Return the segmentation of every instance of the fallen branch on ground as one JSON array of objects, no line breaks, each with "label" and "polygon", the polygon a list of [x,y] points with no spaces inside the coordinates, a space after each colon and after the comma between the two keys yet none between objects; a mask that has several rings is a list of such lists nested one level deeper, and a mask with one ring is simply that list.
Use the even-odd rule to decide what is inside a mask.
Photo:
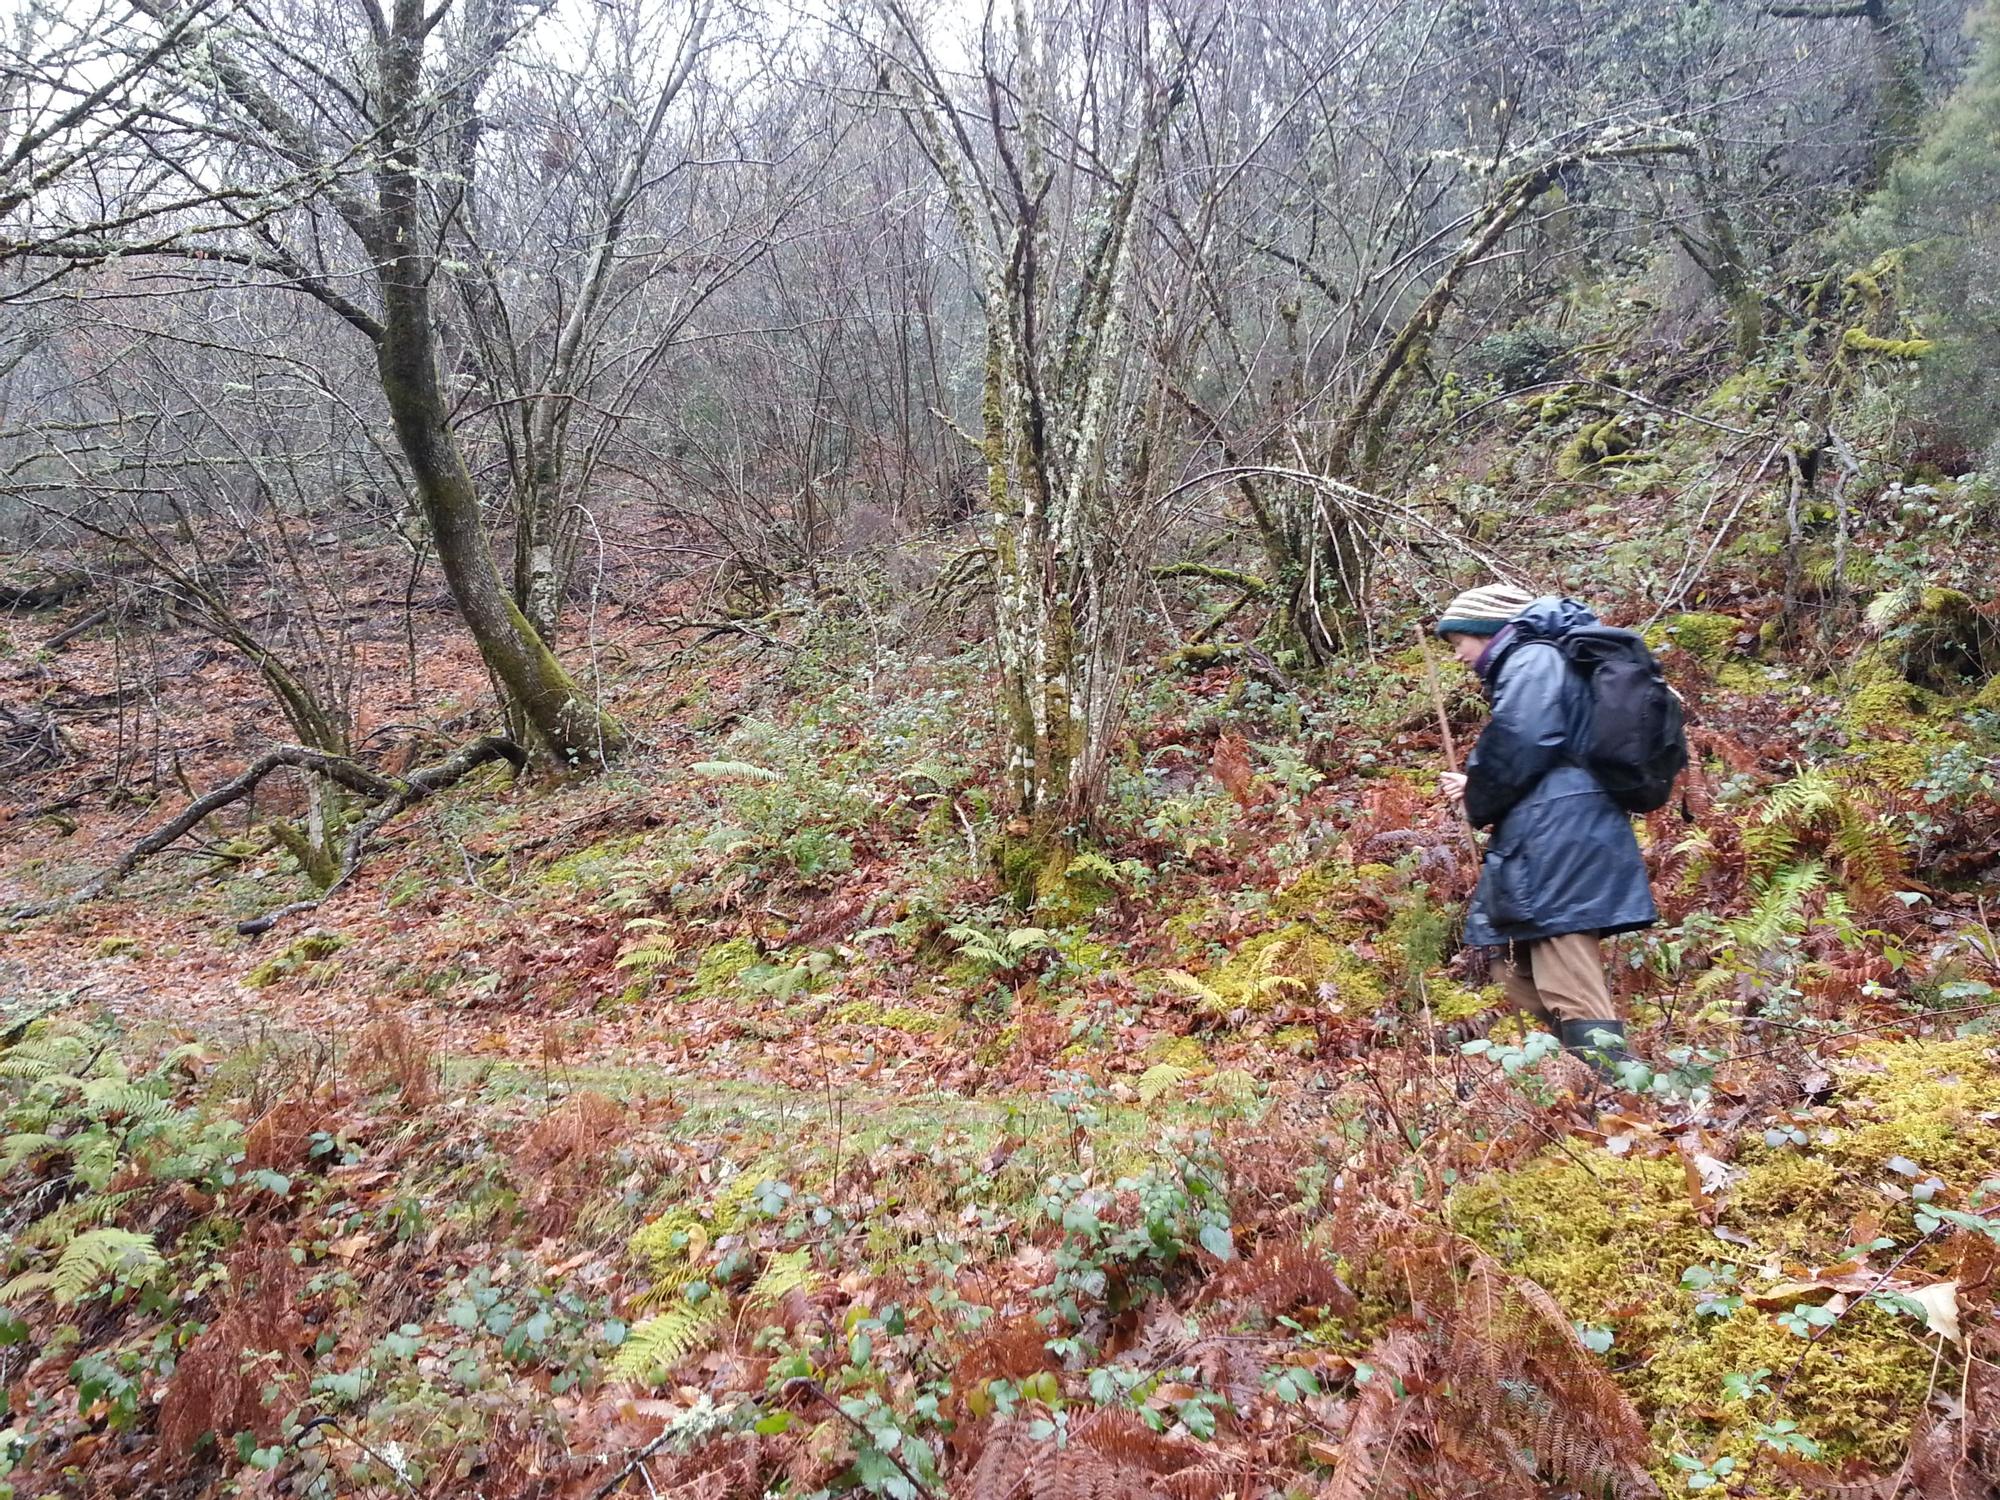
[{"label": "fallen branch on ground", "polygon": [[55,608],[87,590],[91,581],[88,575],[80,572],[64,572],[33,582],[0,582],[0,609],[36,611]]},{"label": "fallen branch on ground", "polygon": [[234,778],[191,802],[180,814],[132,846],[115,864],[66,897],[10,911],[13,921],[49,915],[102,897],[149,858],[167,849],[213,813],[248,796],[269,773],[287,767],[312,771],[377,804],[347,832],[339,873],[325,891],[310,900],[296,902],[237,925],[240,933],[252,935],[266,931],[288,916],[314,909],[343,888],[358,869],[368,838],[399,813],[451,785],[484,764],[502,758],[519,770],[527,764],[527,755],[513,740],[483,735],[434,765],[413,770],[402,778],[385,777],[344,756],[299,745],[274,747]]}]

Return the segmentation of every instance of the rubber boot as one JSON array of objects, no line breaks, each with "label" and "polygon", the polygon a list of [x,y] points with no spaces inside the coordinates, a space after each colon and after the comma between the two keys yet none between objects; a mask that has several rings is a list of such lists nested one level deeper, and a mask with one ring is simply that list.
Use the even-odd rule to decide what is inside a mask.
[{"label": "rubber boot", "polygon": [[[1625,1025],[1619,1020],[1585,1019],[1561,1021],[1558,1031],[1559,1040],[1565,1049],[1583,1060],[1605,1081],[1615,1081],[1614,1066],[1631,1059],[1624,1045]],[[1599,1033],[1605,1034],[1602,1041],[1596,1040]]]}]

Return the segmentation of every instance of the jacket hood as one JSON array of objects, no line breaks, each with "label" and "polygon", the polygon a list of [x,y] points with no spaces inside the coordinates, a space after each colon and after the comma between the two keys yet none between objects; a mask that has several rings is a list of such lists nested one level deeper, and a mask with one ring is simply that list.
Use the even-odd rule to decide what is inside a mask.
[{"label": "jacket hood", "polygon": [[1580,628],[1598,625],[1598,618],[1584,605],[1565,597],[1550,595],[1535,599],[1514,621],[1517,637],[1527,639],[1556,639]]}]

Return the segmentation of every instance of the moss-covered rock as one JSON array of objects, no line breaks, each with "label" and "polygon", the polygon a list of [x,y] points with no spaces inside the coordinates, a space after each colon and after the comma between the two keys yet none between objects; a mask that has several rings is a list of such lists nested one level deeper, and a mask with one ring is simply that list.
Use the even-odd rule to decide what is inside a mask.
[{"label": "moss-covered rock", "polygon": [[1623,430],[1617,416],[1595,422],[1587,422],[1556,458],[1556,471],[1562,478],[1575,478],[1598,466],[1644,461],[1652,456],[1635,453],[1635,441]]},{"label": "moss-covered rock", "polygon": [[1645,633],[1648,643],[1655,651],[1671,645],[1687,652],[1712,668],[1733,652],[1737,639],[1745,630],[1744,623],[1735,617],[1717,613],[1690,612],[1669,616],[1658,622]]}]

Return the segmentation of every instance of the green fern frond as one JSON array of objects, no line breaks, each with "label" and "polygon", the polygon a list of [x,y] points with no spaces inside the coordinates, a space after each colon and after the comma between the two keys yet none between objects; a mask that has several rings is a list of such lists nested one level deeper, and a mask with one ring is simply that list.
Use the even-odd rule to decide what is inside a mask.
[{"label": "green fern frond", "polygon": [[1746,872],[1753,882],[1767,879],[1781,867],[1791,861],[1798,852],[1799,838],[1792,828],[1782,825],[1754,825],[1743,829],[1741,841]]},{"label": "green fern frond", "polygon": [[675,962],[680,956],[680,945],[671,937],[660,936],[647,939],[623,953],[615,961],[615,967],[650,974]]},{"label": "green fern frond", "polygon": [[1097,851],[1086,851],[1073,858],[1065,869],[1065,875],[1070,878],[1089,878],[1108,884],[1116,883],[1119,873],[1116,867],[1107,857]]},{"label": "green fern frond", "polygon": [[702,761],[691,765],[690,770],[696,775],[711,779],[731,779],[776,782],[781,779],[780,773],[748,762],[732,761]]},{"label": "green fern frond", "polygon": [[1189,1069],[1169,1063],[1161,1062],[1147,1068],[1140,1078],[1137,1087],[1138,1096],[1143,1104],[1150,1106],[1165,1095],[1179,1088],[1192,1075]]},{"label": "green fern frond", "polygon": [[1886,632],[1909,617],[1921,606],[1924,592],[1922,585],[1912,580],[1894,589],[1878,593],[1866,606],[1866,619],[1869,626],[1878,633]]},{"label": "green fern frond", "polygon": [[73,1034],[37,1028],[7,1051],[0,1059],[0,1077],[39,1082],[62,1074],[72,1074],[88,1063],[94,1049],[89,1041]]},{"label": "green fern frond", "polygon": [[1191,974],[1179,969],[1163,970],[1159,975],[1161,982],[1169,988],[1198,1001],[1205,1007],[1217,1010],[1229,1009],[1229,1002],[1222,994]]},{"label": "green fern frond", "polygon": [[116,1172],[119,1162],[117,1142],[100,1126],[71,1139],[71,1169],[75,1176],[93,1189],[103,1189]]},{"label": "green fern frond", "polygon": [[15,1303],[46,1289],[58,1305],[71,1305],[91,1292],[110,1276],[131,1285],[151,1278],[164,1267],[164,1260],[149,1235],[112,1227],[102,1227],[78,1236],[65,1247],[52,1272],[31,1272],[15,1278],[0,1290],[0,1303]]},{"label": "green fern frond", "polygon": [[134,1188],[111,1193],[90,1193],[63,1204],[31,1225],[19,1238],[23,1245],[54,1247],[70,1241],[83,1227],[104,1224],[114,1218],[144,1190]]},{"label": "green fern frond", "polygon": [[1817,768],[1804,771],[1792,779],[1774,788],[1768,793],[1760,821],[1767,825],[1782,824],[1798,829],[1812,828],[1827,814],[1836,813],[1847,796],[1845,788],[1828,772]]},{"label": "green fern frond", "polygon": [[121,1116],[128,1119],[159,1122],[176,1112],[169,1100],[145,1085],[118,1078],[101,1078],[87,1081],[82,1088],[84,1104],[93,1112],[103,1116]]},{"label": "green fern frond", "polygon": [[698,1306],[678,1306],[634,1326],[611,1360],[610,1371],[613,1377],[650,1385],[658,1384],[671,1370],[707,1343],[720,1319],[721,1297],[712,1295]]},{"label": "green fern frond", "polygon": [[1765,952],[1777,946],[1782,939],[1805,930],[1805,901],[1827,884],[1827,871],[1818,860],[1784,868],[1758,886],[1756,901],[1750,912],[1730,925],[1730,935],[1739,946],[1754,952]]},{"label": "green fern frond", "polygon": [[811,1266],[810,1251],[801,1249],[773,1254],[747,1294],[746,1301],[753,1306],[770,1306],[779,1303],[794,1292],[810,1293],[819,1283],[819,1276]]},{"label": "green fern frond", "polygon": [[0,1305],[10,1305],[24,1302],[52,1287],[54,1279],[52,1272],[25,1272],[0,1286]]},{"label": "green fern frond", "polygon": [[45,1153],[67,1153],[70,1143],[65,1139],[46,1132],[31,1131],[12,1134],[0,1141],[0,1175],[5,1175],[23,1162]]}]

